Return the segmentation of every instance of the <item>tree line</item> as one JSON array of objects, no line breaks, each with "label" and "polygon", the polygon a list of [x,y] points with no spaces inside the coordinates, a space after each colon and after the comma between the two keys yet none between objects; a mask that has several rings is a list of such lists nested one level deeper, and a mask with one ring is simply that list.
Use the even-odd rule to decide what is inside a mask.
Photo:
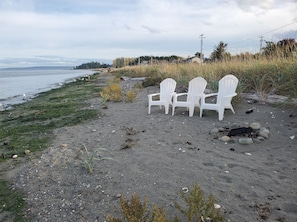
[{"label": "tree line", "polygon": [[113,65],[103,63],[101,64],[100,62],[96,62],[92,61],[93,62],[85,63],[75,67],[74,69],[91,69],[104,68],[108,68],[112,66]]},{"label": "tree line", "polygon": [[209,60],[212,61],[226,61],[230,60],[234,58],[238,58],[245,59],[252,58],[256,59],[262,57],[271,58],[275,57],[280,58],[285,58],[296,57],[297,47],[297,43],[295,39],[289,38],[291,39],[284,39],[275,43],[273,42],[265,41],[266,45],[265,47],[261,48],[259,53],[253,54],[247,52],[232,56],[228,51],[227,53],[227,48],[228,44],[221,41],[217,46],[215,46],[214,50],[211,54]]},{"label": "tree line", "polygon": [[[293,39],[284,39],[275,43],[266,41],[265,40],[266,46],[260,49],[260,52],[254,54],[247,52],[235,55],[231,55],[227,50],[228,44],[221,41],[214,48],[213,52],[211,53],[209,58],[204,58],[204,62],[213,62],[230,61],[233,59],[247,60],[248,59],[258,59],[262,57],[271,58],[276,57],[281,58],[285,58],[296,57],[297,47],[297,42]],[[175,55],[171,56],[141,56],[137,58],[124,58],[124,57],[113,59],[113,67],[118,68],[126,66],[132,66],[142,64],[151,64],[166,63],[164,62],[171,63],[175,62],[177,63],[185,61],[183,58]],[[201,53],[198,52],[194,55],[201,59]]]},{"label": "tree line", "polygon": [[174,55],[170,55],[172,56],[141,56],[137,58],[128,58],[120,57],[122,58],[117,58],[114,60],[113,61],[113,67],[118,68],[126,66],[132,66],[142,64],[149,64],[153,62],[155,64],[167,62],[170,63],[182,60],[184,58]]},{"label": "tree line", "polygon": [[[290,38],[288,39],[284,39],[275,43],[273,42],[265,41],[266,46],[260,49],[260,52],[253,54],[248,52],[242,53],[235,55],[231,55],[227,50],[228,44],[221,41],[215,47],[209,58],[204,58],[204,62],[213,62],[230,61],[233,59],[247,60],[250,59],[258,59],[262,57],[271,58],[275,57],[280,58],[285,58],[296,57],[297,47],[297,43],[294,39]],[[111,67],[118,68],[126,66],[130,66],[150,64],[171,63],[179,63],[184,62],[184,58],[174,55],[169,56],[141,56],[137,58],[127,58],[123,57],[114,59],[112,65],[93,61],[88,63],[85,63],[75,67],[74,69],[88,69],[107,68]],[[198,52],[194,55],[201,59],[201,53]]]}]

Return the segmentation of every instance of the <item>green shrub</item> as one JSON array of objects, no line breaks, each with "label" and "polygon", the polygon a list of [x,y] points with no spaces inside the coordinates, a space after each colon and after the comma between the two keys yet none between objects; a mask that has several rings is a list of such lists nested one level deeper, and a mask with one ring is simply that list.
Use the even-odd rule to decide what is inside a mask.
[{"label": "green shrub", "polygon": [[124,99],[128,102],[133,102],[136,98],[137,92],[135,90],[131,90],[127,92],[125,98],[127,99]]},{"label": "green shrub", "polygon": [[[215,199],[213,195],[210,195],[208,199],[206,199],[203,192],[200,187],[196,184],[195,184],[191,190],[190,189],[188,193],[181,192],[181,196],[188,207],[185,210],[180,204],[176,203],[176,207],[184,216],[187,220],[188,222],[209,220],[215,222],[217,222],[224,221],[224,217],[221,215],[220,210],[215,207]],[[176,217],[175,222],[181,222],[186,220],[181,220]]]},{"label": "green shrub", "polygon": [[[178,216],[175,215],[174,222],[178,222],[187,221],[189,222],[204,221],[221,222],[225,220],[221,214],[219,209],[215,207],[215,200],[214,196],[210,195],[208,199],[205,198],[203,192],[200,187],[196,184],[194,184],[192,189],[187,193],[181,192],[181,196],[187,206],[186,210],[178,203],[175,204],[176,209],[185,217],[181,220]],[[112,215],[108,215],[108,222],[170,222],[163,208],[159,208],[155,203],[153,206],[152,212],[149,211],[148,206],[148,202],[147,197],[144,197],[144,202],[141,202],[138,193],[132,195],[131,200],[125,200],[124,196],[121,196],[120,202],[123,218],[121,219],[114,218]]]},{"label": "green shrub", "polygon": [[117,102],[122,101],[123,97],[123,92],[120,85],[116,83],[111,83],[108,87],[104,88],[102,92],[100,92],[100,95],[103,99],[104,97],[106,101],[113,101]]}]

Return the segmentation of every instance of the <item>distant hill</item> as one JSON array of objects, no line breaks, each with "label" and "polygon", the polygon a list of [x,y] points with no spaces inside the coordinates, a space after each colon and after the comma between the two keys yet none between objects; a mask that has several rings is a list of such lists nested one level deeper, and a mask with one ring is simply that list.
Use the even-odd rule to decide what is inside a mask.
[{"label": "distant hill", "polygon": [[108,68],[112,66],[113,65],[97,62],[88,62],[90,63],[85,63],[75,67],[74,69],[91,69],[104,68]]}]

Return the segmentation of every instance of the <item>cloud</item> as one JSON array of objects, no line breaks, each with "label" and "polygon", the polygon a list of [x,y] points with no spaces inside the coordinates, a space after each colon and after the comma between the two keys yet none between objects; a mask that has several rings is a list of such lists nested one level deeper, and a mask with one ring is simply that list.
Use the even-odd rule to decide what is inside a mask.
[{"label": "cloud", "polygon": [[262,1],[256,0],[225,0],[225,2],[235,2],[241,10],[242,10],[246,12],[256,12],[259,14],[260,11],[264,15],[267,10],[271,10],[277,7],[284,7],[286,4],[295,3],[297,2],[294,0],[284,0],[280,1],[276,0],[260,0]]},{"label": "cloud", "polygon": [[260,0],[262,1],[256,0],[232,0],[244,11],[249,11],[253,9],[251,8],[257,8],[265,10],[270,9],[274,6],[274,0]]},{"label": "cloud", "polygon": [[137,57],[141,55],[168,55],[173,54],[186,57],[195,53],[200,50],[200,34],[205,33],[203,50],[206,56],[212,52],[214,47],[220,41],[226,42],[234,52],[253,48],[258,51],[259,45],[259,37],[265,33],[265,39],[275,39],[283,33],[292,37],[296,38],[296,34],[287,31],[297,29],[297,23],[285,27],[281,27],[296,20],[296,4],[289,0],[282,0],[283,4],[279,4],[277,0],[266,0],[262,1],[250,0],[243,1],[237,0],[216,0],[212,1],[192,0],[181,1],[177,0],[132,0],[128,1],[114,0],[107,1],[87,0],[53,0],[49,1],[29,0],[0,0],[1,25],[0,46],[0,59],[11,58],[30,58],[40,55],[68,58],[99,58],[114,59],[118,57]]},{"label": "cloud", "polygon": [[158,28],[154,28],[144,25],[142,26],[141,27],[147,30],[151,33],[153,34],[160,33],[160,30],[156,29]]},{"label": "cloud", "polygon": [[67,57],[67,58],[63,57],[47,56],[40,55],[40,56],[21,58],[12,58],[0,59],[0,68],[13,67],[25,67],[46,66],[72,66],[72,67],[85,63],[92,61],[97,61],[101,63],[110,64],[113,62],[111,60],[96,58],[71,58]]},{"label": "cloud", "polygon": [[30,11],[34,9],[34,1],[32,0],[2,0],[0,3],[0,10],[15,11]]}]

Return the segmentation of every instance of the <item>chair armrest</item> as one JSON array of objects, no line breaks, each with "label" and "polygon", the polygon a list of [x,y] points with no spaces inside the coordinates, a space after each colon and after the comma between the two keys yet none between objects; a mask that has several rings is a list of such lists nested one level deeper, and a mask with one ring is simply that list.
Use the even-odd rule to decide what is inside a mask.
[{"label": "chair armrest", "polygon": [[229,95],[225,95],[224,98],[231,98],[237,95],[237,93],[233,93]]},{"label": "chair armrest", "polygon": [[175,93],[171,96],[173,97],[173,101],[177,102],[178,101],[178,97],[181,96],[187,95],[187,93]]},{"label": "chair armrest", "polygon": [[183,96],[188,94],[186,93],[174,93],[172,96],[176,98],[180,96]]},{"label": "chair armrest", "polygon": [[217,93],[211,93],[209,94],[201,94],[202,99],[203,98],[206,98],[214,96],[217,96],[219,94]]},{"label": "chair armrest", "polygon": [[148,94],[148,97],[151,98],[154,96],[157,96],[161,94],[159,93],[151,93],[153,94]]}]

